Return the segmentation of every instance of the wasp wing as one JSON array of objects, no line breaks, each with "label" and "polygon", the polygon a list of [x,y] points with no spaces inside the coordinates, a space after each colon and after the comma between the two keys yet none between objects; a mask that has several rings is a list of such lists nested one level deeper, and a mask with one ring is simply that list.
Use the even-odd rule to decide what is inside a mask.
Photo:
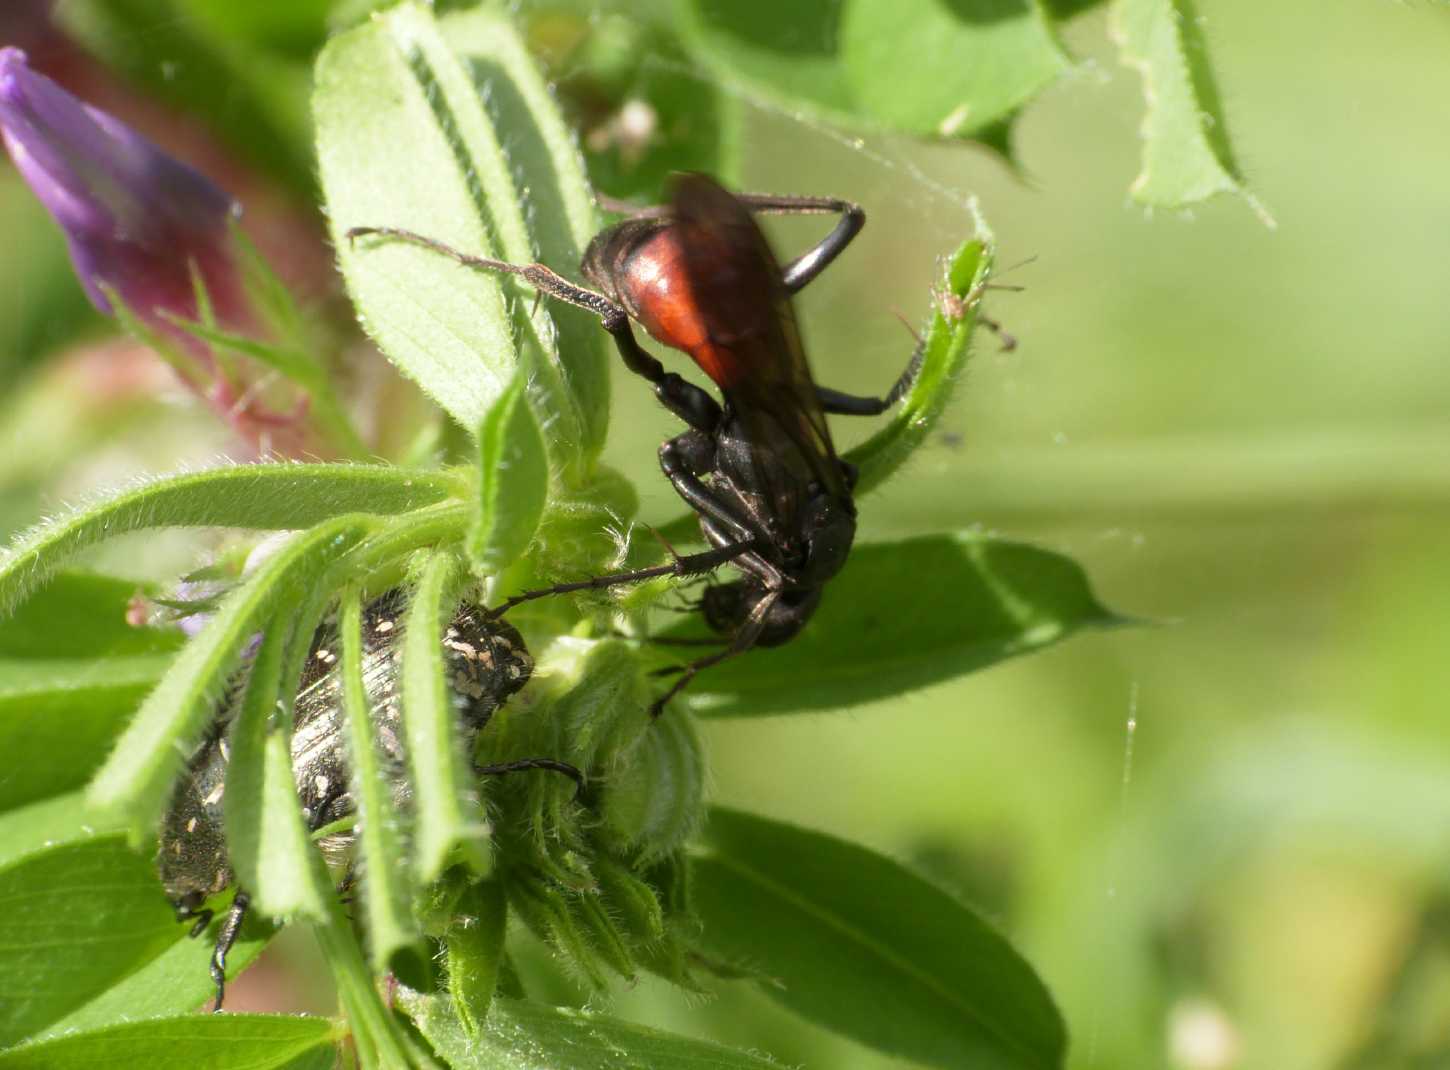
[{"label": "wasp wing", "polygon": [[[801,342],[789,297],[781,281],[781,268],[753,216],[738,199],[705,175],[685,174],[674,179],[671,205],[688,283],[708,341],[695,358],[726,395],[757,457],[754,467],[761,485],[786,517],[795,512],[797,494],[772,473],[784,464],[843,499],[850,496]],[[782,436],[795,450],[781,452]]]}]

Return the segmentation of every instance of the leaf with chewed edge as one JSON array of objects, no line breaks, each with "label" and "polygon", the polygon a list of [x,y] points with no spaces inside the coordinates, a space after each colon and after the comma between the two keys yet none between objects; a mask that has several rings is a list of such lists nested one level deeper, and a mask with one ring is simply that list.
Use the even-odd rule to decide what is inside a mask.
[{"label": "leaf with chewed edge", "polygon": [[1246,189],[1229,142],[1222,103],[1208,59],[1206,45],[1195,0],[1115,0],[1109,22],[1123,63],[1141,73],[1146,110],[1142,124],[1142,170],[1130,189],[1135,200],[1154,206],[1179,207],[1202,201],[1218,193],[1231,192],[1242,194],[1266,223],[1272,220]]}]

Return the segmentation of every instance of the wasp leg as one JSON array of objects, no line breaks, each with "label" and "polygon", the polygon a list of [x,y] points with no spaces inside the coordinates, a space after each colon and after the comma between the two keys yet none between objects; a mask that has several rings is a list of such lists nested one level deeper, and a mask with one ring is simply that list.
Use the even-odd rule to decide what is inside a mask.
[{"label": "wasp leg", "polygon": [[757,544],[753,538],[746,541],[735,543],[694,554],[677,557],[669,564],[625,572],[592,577],[587,579],[524,592],[514,596],[488,611],[488,617],[497,619],[519,604],[545,597],[587,590],[600,590],[615,586],[631,584],[663,576],[691,576],[712,570],[753,550]]},{"label": "wasp leg", "polygon": [[658,455],[662,471],[681,498],[697,513],[715,522],[733,541],[742,542],[754,537],[751,529],[727,503],[722,501],[699,476],[713,468],[715,449],[713,440],[699,431],[688,431],[667,441],[660,447]]},{"label": "wasp leg", "polygon": [[[865,213],[859,205],[839,198],[796,195],[738,193],[732,195],[750,210],[764,214],[836,214],[841,217],[833,230],[822,241],[788,263],[782,270],[782,280],[788,293],[795,294],[811,282],[849,245],[865,225]],[[596,201],[607,211],[637,219],[663,218],[669,215],[670,209],[665,205],[641,207],[606,196],[598,196]]]},{"label": "wasp leg", "polygon": [[728,648],[690,663],[684,667],[670,688],[651,705],[649,712],[652,719],[657,718],[662,714],[668,702],[683,690],[701,670],[748,651],[755,644],[763,630],[769,614],[782,592],[777,589],[766,593],[752,609],[750,615],[741,625]]},{"label": "wasp leg", "polygon": [[478,766],[474,769],[481,775],[497,775],[532,770],[547,770],[560,773],[572,779],[576,785],[575,800],[581,800],[588,786],[584,773],[578,768],[569,763],[549,758],[525,758],[498,763]]},{"label": "wasp leg", "polygon": [[919,374],[923,358],[922,346],[918,344],[903,371],[884,397],[878,398],[853,395],[818,385],[816,389],[822,406],[827,413],[840,415],[867,416],[879,415],[896,404],[909,392]]},{"label": "wasp leg", "polygon": [[210,975],[216,986],[216,997],[213,1012],[219,1012],[222,1008],[225,993],[226,975],[226,959],[237,939],[250,903],[250,897],[245,891],[238,890],[220,930],[210,964]]},{"label": "wasp leg", "polygon": [[838,257],[864,227],[866,214],[859,205],[839,198],[741,193],[734,196],[751,210],[767,214],[838,214],[840,218],[834,228],[822,241],[788,263],[782,270],[782,280],[788,293],[795,294],[811,282]]}]

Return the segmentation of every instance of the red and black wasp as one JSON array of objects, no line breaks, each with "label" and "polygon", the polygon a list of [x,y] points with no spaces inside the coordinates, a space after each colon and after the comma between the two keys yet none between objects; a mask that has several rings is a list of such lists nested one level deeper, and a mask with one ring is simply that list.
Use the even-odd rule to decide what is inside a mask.
[{"label": "red and black wasp", "polygon": [[[518,265],[462,253],[414,232],[388,227],[353,228],[349,240],[372,234],[421,244],[470,267],[520,275],[540,293],[598,314],[628,369],[650,381],[661,402],[689,428],[662,444],[660,466],[678,493],[697,514],[709,551],[677,557],[668,565],[602,576],[515,595],[493,610],[499,615],[521,602],[550,595],[631,583],[663,575],[694,576],[728,563],[744,574],[740,580],[707,589],[701,603],[706,622],[730,640],[723,649],[690,663],[650,709],[653,716],[701,670],[753,647],[784,644],[802,629],[820,602],[824,585],[844,567],[856,531],[855,469],[836,453],[825,415],[879,415],[906,394],[920,366],[920,347],[884,398],[854,396],[815,384],[800,338],[790,298],[820,274],[859,233],[866,219],[860,206],[828,197],[732,194],[706,175],[675,175],[668,205],[642,210],[593,238],[580,269],[597,290],[582,288],[542,264]],[[821,242],[781,267],[754,218],[755,213],[835,214],[840,220]],[[719,388],[724,402],[667,369],[636,341],[632,319],[657,341],[688,354]]]}]

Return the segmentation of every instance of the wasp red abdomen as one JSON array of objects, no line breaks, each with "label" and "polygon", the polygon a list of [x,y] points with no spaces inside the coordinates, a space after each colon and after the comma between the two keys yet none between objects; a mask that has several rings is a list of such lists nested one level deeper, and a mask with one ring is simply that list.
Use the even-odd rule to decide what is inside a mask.
[{"label": "wasp red abdomen", "polygon": [[637,322],[658,342],[686,353],[722,389],[729,390],[751,373],[750,342],[763,331],[760,316],[773,314],[771,293],[754,284],[755,278],[738,272],[728,256],[718,259],[707,274],[698,271],[698,249],[694,254],[694,263],[687,259],[686,234],[679,225],[665,225],[642,237],[625,251],[610,281],[617,296]]}]

